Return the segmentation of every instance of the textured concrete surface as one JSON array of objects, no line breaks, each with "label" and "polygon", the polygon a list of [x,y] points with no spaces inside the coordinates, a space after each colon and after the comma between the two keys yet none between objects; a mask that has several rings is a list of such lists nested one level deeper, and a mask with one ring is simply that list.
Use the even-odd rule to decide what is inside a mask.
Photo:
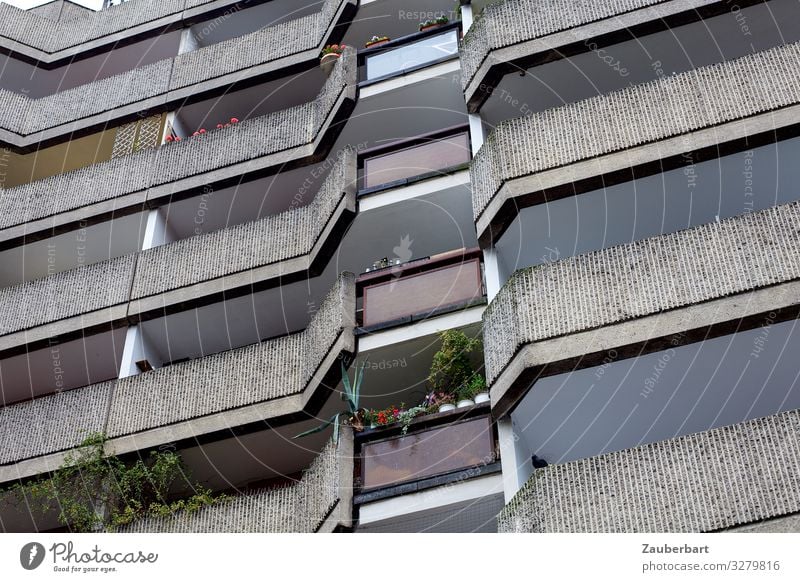
[{"label": "textured concrete surface", "polygon": [[60,273],[19,285],[0,289],[0,336],[17,331],[124,303],[128,301],[136,256],[128,255],[118,258]]},{"label": "textured concrete surface", "polygon": [[[352,444],[342,443],[338,448],[331,440],[298,482],[273,488],[236,496],[217,505],[205,507],[193,513],[178,513],[168,518],[147,518],[120,529],[123,533],[311,533],[317,531],[329,521],[334,525],[349,525],[351,508],[347,500],[348,490],[342,489],[340,475],[346,475],[350,480],[352,473],[352,451]],[[343,431],[339,441],[352,440],[350,431]],[[330,511],[341,508],[347,511],[336,511],[329,520]]]},{"label": "textured concrete surface", "polygon": [[[617,91],[532,115],[503,122],[490,134],[472,162],[471,172],[474,218],[486,221],[481,215],[504,183],[525,176],[531,176],[578,162],[656,142],[677,136],[688,135],[695,131],[800,103],[800,87],[794,80],[800,73],[800,44],[795,43]],[[724,141],[727,137],[721,132],[717,140]]]},{"label": "textured concrete surface", "polygon": [[[306,329],[301,332],[184,362],[126,378],[101,383],[0,408],[0,464],[19,463],[17,474],[22,476],[34,474],[54,464],[47,458],[77,445],[92,431],[105,432],[112,440],[107,444],[113,453],[136,451],[128,441],[117,446],[118,437],[186,421],[188,433],[193,436],[254,421],[254,415],[246,414],[248,407],[267,404],[255,411],[260,420],[302,411],[327,370],[337,364],[340,350],[354,351],[355,285],[353,274],[344,273],[323,301]],[[141,448],[181,440],[168,431],[155,431],[133,443]],[[208,422],[208,417],[226,411],[232,411],[219,426]],[[5,477],[17,478],[12,466],[0,471],[0,483]]]},{"label": "textured concrete surface", "polygon": [[794,513],[794,514],[778,517],[724,530],[721,533],[800,533],[800,513]]},{"label": "textured concrete surface", "polygon": [[484,313],[484,339],[487,380],[491,385],[522,345],[637,318],[793,280],[800,278],[800,255],[796,252],[800,241],[800,203],[795,202],[770,209],[590,253],[518,271],[506,283]]},{"label": "textured concrete surface", "polygon": [[341,334],[347,331],[352,332],[352,316],[344,312],[355,292],[353,275],[343,275],[323,302],[306,329],[302,332],[165,367],[146,373],[118,380],[113,396],[107,426],[107,434],[112,438],[227,410],[235,409],[300,393],[311,383],[317,370]]},{"label": "textured concrete surface", "polygon": [[[0,97],[14,105],[13,110],[0,114],[0,130],[6,130],[5,138],[16,147],[30,146],[45,138],[52,139],[60,135],[67,137],[76,130],[90,127],[94,124],[107,124],[118,118],[149,109],[165,108],[169,103],[178,102],[189,95],[213,88],[215,78],[223,86],[247,76],[246,71],[255,69],[260,75],[270,69],[264,66],[273,62],[278,69],[291,64],[289,57],[303,54],[306,61],[315,58],[322,47],[340,10],[355,0],[326,0],[322,10],[314,14],[262,29],[252,33],[166,59],[113,76],[37,99],[33,99],[6,91],[0,91]],[[135,0],[119,7],[140,3],[146,0]],[[0,4],[0,13],[7,4]],[[17,139],[10,134],[22,136]]]},{"label": "textured concrete surface", "polygon": [[67,56],[64,52],[71,47],[87,51],[97,47],[99,43],[113,36],[115,40],[139,34],[144,30],[160,28],[168,24],[176,25],[184,21],[185,10],[192,9],[193,18],[203,13],[196,8],[211,10],[235,6],[237,1],[203,0],[134,0],[97,12],[83,9],[70,3],[59,0],[38,9],[26,11],[0,2],[0,46],[14,50],[29,49],[24,53],[44,62],[51,62]]},{"label": "textured concrete surface", "polygon": [[789,412],[600,456],[538,469],[500,514],[497,528],[502,532],[707,532],[763,520],[800,510],[800,411]]},{"label": "textured concrete surface", "polygon": [[[306,104],[247,120],[235,126],[206,134],[201,137],[165,145],[155,150],[146,150],[13,188],[0,191],[0,228],[5,228],[136,193],[162,186],[171,194],[173,190],[172,182],[196,176],[215,170],[221,170],[238,175],[252,167],[230,168],[236,164],[250,163],[284,151],[292,158],[292,149],[314,143],[346,91],[354,92],[356,77],[355,54],[347,54],[337,64],[316,99]],[[307,156],[309,152],[299,151],[298,156]],[[206,184],[208,178],[204,177],[198,181]]]}]

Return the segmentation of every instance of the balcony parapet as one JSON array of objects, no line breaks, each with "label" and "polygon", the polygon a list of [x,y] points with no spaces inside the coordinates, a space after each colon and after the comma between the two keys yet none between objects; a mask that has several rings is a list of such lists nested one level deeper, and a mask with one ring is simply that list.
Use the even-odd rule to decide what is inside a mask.
[{"label": "balcony parapet", "polygon": [[[800,241],[800,203],[796,202],[730,219],[517,271],[498,293],[484,314],[484,339],[487,380],[492,386],[492,400],[494,406],[537,359],[551,356],[568,357],[567,335],[575,338],[574,351],[603,349],[595,342],[581,343],[580,333],[678,309],[685,310],[695,305],[786,283],[800,278],[800,257],[796,250]],[[703,318],[696,315],[675,318],[675,329],[650,323],[646,328],[609,334],[605,341],[618,340],[618,348],[637,339],[645,341],[657,332],[666,335],[703,325]],[[761,304],[753,299],[750,304],[717,309],[709,307],[705,318],[739,319]],[[781,308],[781,301],[787,302],[786,308],[796,302],[796,296],[774,289],[767,310]],[[551,337],[560,339],[553,355],[541,346]]]},{"label": "balcony parapet", "polygon": [[771,416],[599,456],[538,469],[498,516],[498,531],[505,532],[710,532],[800,511],[800,411],[795,410]]},{"label": "balcony parapet", "polygon": [[[310,269],[315,256],[315,250],[344,214],[346,219],[354,215],[356,207],[356,152],[347,150],[336,160],[328,176],[311,204],[258,220],[230,227],[211,233],[192,237],[144,251],[139,254],[132,292],[132,300],[224,277],[223,288],[229,289],[243,282],[248,285],[271,277],[284,276],[291,272]],[[249,271],[241,282],[229,276]],[[199,293],[193,286],[188,292],[193,297]]]},{"label": "balcony parapet", "polygon": [[205,507],[192,513],[182,512],[163,518],[145,518],[119,530],[124,533],[305,533],[333,531],[337,526],[350,527],[352,523],[352,493],[353,447],[351,430],[343,430],[337,447],[331,440],[297,482],[279,487],[238,495],[212,506]]},{"label": "balcony parapet", "polygon": [[[73,221],[158,199],[184,189],[197,188],[214,181],[309,158],[319,155],[318,148],[333,120],[341,110],[354,103],[356,78],[355,55],[348,54],[340,59],[317,98],[312,102],[252,119],[222,130],[210,132],[202,136],[125,156],[13,188],[0,191],[0,228],[6,229],[19,225],[9,236],[17,237],[34,230],[52,228],[57,219],[44,219],[64,213],[64,220]],[[39,221],[40,225],[26,225],[32,221]]]},{"label": "balcony parapet", "polygon": [[[537,203],[543,196],[534,194],[561,188],[574,191],[570,184],[612,172],[631,172],[631,167],[681,155],[697,147],[715,147],[721,143],[763,132],[774,132],[779,125],[797,124],[799,116],[792,106],[800,103],[800,86],[794,81],[800,73],[800,44],[795,43],[752,54],[738,59],[698,69],[501,123],[490,135],[472,161],[473,209],[479,237],[483,242],[499,236],[521,207]],[[740,125],[719,126],[741,120]],[[756,122],[760,114],[764,118],[760,126]]]},{"label": "balcony parapet", "polygon": [[628,40],[633,36],[641,36],[729,11],[730,7],[718,0],[616,0],[588,3],[577,3],[566,0],[553,0],[546,2],[535,0],[506,0],[487,5],[464,37],[460,53],[463,88],[469,111],[477,111],[504,75],[594,48]]},{"label": "balcony parapet", "polygon": [[13,404],[0,408],[0,465],[6,464],[74,448],[86,439],[90,433],[101,433],[104,429],[112,391],[115,381],[109,381],[82,388],[49,395],[29,401]]},{"label": "balcony parapet", "polygon": [[0,137],[14,147],[25,149],[44,141],[49,142],[69,139],[76,130],[84,131],[122,121],[139,112],[162,110],[191,96],[252,76],[261,75],[316,58],[345,9],[352,10],[355,0],[326,0],[322,11],[174,57],[37,99],[3,92],[0,96],[11,99],[15,103],[14,115],[5,114],[0,119]]},{"label": "balcony parapet", "polygon": [[[191,437],[303,411],[322,386],[341,354],[354,352],[355,284],[353,274],[344,274],[324,300],[304,331],[286,336],[169,366],[118,380],[111,403],[107,431],[110,438],[133,434],[129,445],[120,444],[116,449],[140,446],[152,439],[154,444]],[[153,429],[168,427],[169,437]],[[141,435],[142,431],[150,431],[150,435]]]},{"label": "balcony parapet", "polygon": [[128,301],[136,256],[131,254],[122,257],[59,273],[0,290],[0,336],[71,317],[90,313],[120,305],[124,316],[124,304]]},{"label": "balcony parapet", "polygon": [[62,12],[59,18],[29,10],[23,10],[5,3],[0,4],[0,46],[8,51],[45,64],[54,64],[74,56],[136,37],[159,34],[164,28],[186,26],[235,8],[238,2],[227,0],[134,0],[97,12],[86,10]]}]

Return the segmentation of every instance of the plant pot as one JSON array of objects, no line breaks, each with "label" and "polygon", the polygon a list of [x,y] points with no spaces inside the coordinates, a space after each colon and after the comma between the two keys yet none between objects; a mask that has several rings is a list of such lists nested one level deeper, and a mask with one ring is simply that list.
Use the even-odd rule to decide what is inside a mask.
[{"label": "plant pot", "polygon": [[440,404],[438,411],[441,412],[448,412],[456,409],[456,406],[453,404],[442,404],[441,406]]},{"label": "plant pot", "polygon": [[330,53],[321,57],[320,62],[320,67],[326,75],[330,75],[330,74],[341,55],[334,53]]},{"label": "plant pot", "polygon": [[472,406],[476,403],[473,400],[469,399],[464,399],[457,402],[456,408],[463,408]]},{"label": "plant pot", "polygon": [[490,397],[489,392],[481,392],[477,394],[476,394],[474,398],[475,403],[478,404],[488,402],[490,401]]},{"label": "plant pot", "polygon": [[391,40],[389,39],[385,39],[378,41],[374,42],[365,44],[365,48],[370,49],[385,45],[386,44]]},{"label": "plant pot", "polygon": [[418,31],[423,32],[433,29],[439,28],[443,26],[445,26],[444,25],[440,23],[435,23],[437,24],[432,24],[427,26],[421,27]]}]

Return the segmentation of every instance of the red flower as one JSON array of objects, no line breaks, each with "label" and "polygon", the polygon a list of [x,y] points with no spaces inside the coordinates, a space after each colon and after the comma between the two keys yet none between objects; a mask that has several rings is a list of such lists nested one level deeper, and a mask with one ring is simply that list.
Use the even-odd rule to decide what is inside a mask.
[{"label": "red flower", "polygon": [[174,137],[171,135],[167,135],[165,139],[168,142],[172,142],[174,141]]},{"label": "red flower", "polygon": [[239,122],[239,119],[235,117],[234,117],[232,118],[231,118],[230,122],[234,124]]},{"label": "red flower", "polygon": [[221,124],[217,124],[216,128],[218,129],[222,129],[224,126]]},{"label": "red flower", "polygon": [[200,132],[196,131],[194,132],[193,132],[192,136],[196,136],[200,135]]},{"label": "red flower", "polygon": [[179,142],[183,139],[181,137],[177,137],[176,136],[175,141]]}]

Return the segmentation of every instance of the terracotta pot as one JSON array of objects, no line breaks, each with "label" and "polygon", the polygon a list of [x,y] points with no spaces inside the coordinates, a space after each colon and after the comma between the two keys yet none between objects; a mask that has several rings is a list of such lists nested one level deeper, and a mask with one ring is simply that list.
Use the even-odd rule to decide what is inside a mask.
[{"label": "terracotta pot", "polygon": [[330,74],[341,55],[336,53],[328,53],[330,54],[323,55],[320,60],[320,67],[326,75]]},{"label": "terracotta pot", "polygon": [[424,32],[433,29],[438,28],[443,26],[443,24],[439,23],[435,23],[437,24],[433,24],[420,28],[420,32]]},{"label": "terracotta pot", "polygon": [[370,48],[375,48],[386,44],[391,40],[389,39],[384,39],[386,40],[382,40],[371,43],[367,43],[365,44],[365,48],[372,49]]}]

